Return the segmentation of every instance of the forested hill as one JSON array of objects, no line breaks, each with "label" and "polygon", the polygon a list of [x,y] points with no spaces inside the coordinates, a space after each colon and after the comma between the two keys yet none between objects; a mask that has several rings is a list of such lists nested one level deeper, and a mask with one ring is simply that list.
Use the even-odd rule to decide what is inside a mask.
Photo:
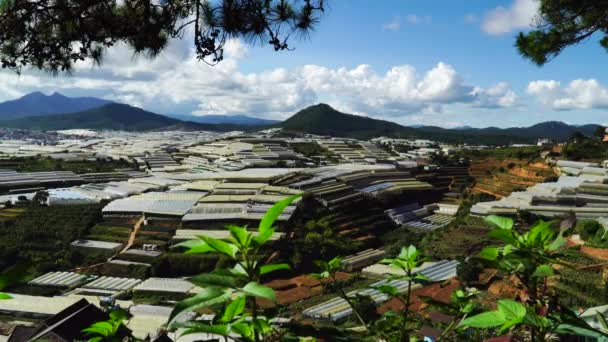
[{"label": "forested hill", "polygon": [[576,132],[579,131],[586,135],[593,135],[599,125],[572,126],[564,123],[555,121],[540,123],[530,127],[500,129],[493,127],[480,129],[465,127],[467,128],[448,129],[430,126],[411,127],[403,126],[393,122],[339,112],[327,104],[317,104],[300,111],[279,125],[284,130],[294,132],[365,139],[383,136],[387,137],[400,138],[426,139],[452,143],[486,144],[495,145],[517,143],[534,143],[537,139],[546,138],[562,141],[566,140]]}]

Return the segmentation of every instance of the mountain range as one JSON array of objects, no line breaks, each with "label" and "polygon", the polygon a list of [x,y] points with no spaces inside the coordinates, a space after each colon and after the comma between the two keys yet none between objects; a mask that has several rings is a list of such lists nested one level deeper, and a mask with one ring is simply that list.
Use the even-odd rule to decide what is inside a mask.
[{"label": "mountain range", "polygon": [[34,92],[17,99],[0,103],[0,119],[4,120],[35,116],[40,116],[70,113],[74,113],[100,107],[114,102],[108,100],[91,97],[67,97],[56,92],[48,96],[40,92]]},{"label": "mountain range", "polygon": [[[36,116],[45,116],[75,113],[86,111],[104,106],[115,102],[109,100],[92,97],[68,97],[56,92],[48,96],[40,92],[33,92],[15,100],[7,101],[0,104],[0,120],[10,120]],[[187,115],[166,115],[178,120],[206,124],[218,124],[249,125],[253,126],[260,125],[269,125],[278,123],[278,121],[263,119],[241,115],[229,116],[231,115],[205,115],[201,116]]]},{"label": "mountain range", "polygon": [[562,122],[552,121],[541,123],[528,127],[498,128],[494,127],[482,128],[473,128],[465,126],[453,129],[430,126],[403,126],[393,122],[339,112],[327,104],[317,104],[301,110],[283,122],[253,118],[245,116],[225,116],[219,115],[203,116],[177,115],[165,116],[127,105],[101,99],[85,97],[77,98],[70,98],[57,93],[47,96],[41,93],[33,93],[16,100],[0,103],[0,127],[6,127],[45,130],[56,130],[82,128],[135,131],[158,130],[196,130],[225,131],[238,130],[251,131],[267,128],[281,128],[285,131],[296,134],[312,134],[367,139],[381,136],[397,138],[426,139],[452,143],[499,145],[518,143],[532,143],[541,138],[564,141],[577,131],[592,136],[599,126],[595,125],[572,126]]},{"label": "mountain range", "polygon": [[381,136],[399,138],[409,138],[434,140],[451,143],[460,143],[498,145],[517,143],[535,143],[537,139],[544,138],[560,141],[564,141],[578,131],[589,136],[593,135],[598,126],[593,124],[580,126],[572,126],[562,122],[550,121],[541,123],[528,127],[500,128],[493,127],[481,128],[462,127],[451,129],[432,126],[419,126],[413,127],[403,126],[393,122],[374,119],[366,117],[342,113],[325,104],[318,104],[307,108],[300,111],[282,123],[281,127],[288,131],[325,135],[367,139]]}]

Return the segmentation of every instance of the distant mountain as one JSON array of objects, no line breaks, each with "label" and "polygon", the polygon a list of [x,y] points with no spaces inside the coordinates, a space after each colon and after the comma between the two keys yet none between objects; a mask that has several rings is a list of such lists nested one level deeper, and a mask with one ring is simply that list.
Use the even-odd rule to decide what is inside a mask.
[{"label": "distant mountain", "polygon": [[238,130],[239,126],[229,125],[205,124],[184,121],[149,112],[142,109],[123,104],[111,103],[100,107],[76,113],[60,114],[49,116],[35,116],[11,120],[0,121],[0,127],[20,128],[42,130],[59,130],[83,128],[92,129],[135,131],[158,130],[158,129],[169,130],[202,130],[219,131]]},{"label": "distant mountain", "polygon": [[48,96],[40,92],[35,92],[26,95],[18,99],[0,103],[0,120],[6,120],[26,117],[52,115],[78,112],[100,107],[114,102],[108,100],[90,97],[67,97],[56,92]]},{"label": "distant mountain", "polygon": [[168,115],[168,116],[179,119],[185,121],[210,124],[229,124],[251,126],[263,126],[276,124],[281,121],[275,120],[264,119],[242,115],[206,115],[202,116],[188,115]]},{"label": "distant mountain", "polygon": [[430,126],[421,127],[420,130],[429,132],[448,131],[452,131],[457,130],[461,132],[476,135],[503,135],[535,140],[541,138],[545,138],[560,141],[564,141],[578,131],[588,136],[592,136],[599,125],[592,124],[577,126],[569,125],[563,122],[555,121],[549,121],[536,124],[529,127],[497,128],[498,127],[478,128],[467,128],[465,127],[448,130],[442,128]]},{"label": "distant mountain", "polygon": [[562,122],[551,121],[537,124],[530,127],[504,129],[493,127],[479,129],[467,127],[462,127],[454,129],[447,129],[435,126],[409,127],[402,126],[396,123],[343,113],[336,110],[326,104],[318,104],[302,110],[278,125],[287,131],[313,134],[366,139],[383,136],[388,137],[418,139],[426,139],[451,143],[485,144],[490,145],[502,145],[516,143],[535,143],[538,138],[547,138],[560,141],[564,141],[577,131],[587,135],[592,135],[598,125],[571,126]]}]

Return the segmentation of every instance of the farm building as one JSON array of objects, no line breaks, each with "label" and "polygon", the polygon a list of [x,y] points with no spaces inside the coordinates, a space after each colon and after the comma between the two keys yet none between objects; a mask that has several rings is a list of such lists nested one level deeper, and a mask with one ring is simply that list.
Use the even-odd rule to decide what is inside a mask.
[{"label": "farm building", "polygon": [[355,270],[359,270],[365,267],[375,263],[384,258],[386,252],[379,250],[372,249],[368,249],[344,258],[342,264],[345,271],[351,272]]},{"label": "farm building", "polygon": [[71,246],[73,248],[89,250],[94,250],[106,252],[113,254],[119,252],[124,244],[111,242],[90,240],[82,239],[72,241]]},{"label": "farm building", "polygon": [[605,215],[608,210],[608,184],[604,183],[608,181],[608,176],[588,175],[581,175],[577,177],[571,176],[561,176],[555,183],[540,183],[520,192],[515,192],[508,196],[497,201],[476,203],[471,209],[471,213],[478,215],[489,215],[493,214],[512,215],[516,214],[518,210],[525,210],[540,216],[551,217],[563,216],[572,212],[580,219],[596,219]]},{"label": "farm building", "polygon": [[[327,301],[304,310],[303,314],[308,317],[318,319],[328,319],[334,321],[338,321],[352,315],[352,309],[348,303],[342,298],[335,298]],[[437,282],[452,278],[456,276],[456,271],[457,261],[441,261],[434,263],[427,263],[421,267],[417,272],[428,277],[428,282]],[[384,279],[372,284],[368,288],[354,291],[347,294],[349,296],[363,295],[368,296],[377,304],[381,304],[389,300],[388,296],[375,289],[377,287],[383,285],[388,285],[396,287],[400,293],[406,292],[408,287],[408,281],[395,279],[395,280]],[[418,283],[413,283],[412,290],[423,286]]]},{"label": "farm building", "polygon": [[80,176],[70,171],[29,172],[1,171],[0,174],[0,191],[7,192],[18,189],[44,188],[63,187],[71,185],[81,184],[85,182]]},{"label": "farm building", "polygon": [[[179,229],[175,231],[175,235],[173,238],[173,242],[180,242],[189,240],[198,239],[198,236],[205,236],[217,239],[225,239],[231,236],[229,230],[199,230],[183,229]],[[268,241],[274,241],[278,240],[284,236],[284,233],[274,233]],[[257,236],[257,232],[253,231],[254,236]]]},{"label": "farm building", "polygon": [[143,292],[166,293],[172,293],[187,294],[192,292],[196,288],[193,284],[185,280],[174,278],[149,278],[135,286],[133,290],[137,292]]},{"label": "farm building", "polygon": [[395,224],[405,226],[427,230],[432,230],[444,227],[453,221],[459,206],[450,204],[434,204],[421,207],[416,202],[395,208],[386,210],[385,212]]},{"label": "farm building", "polygon": [[84,283],[90,279],[89,276],[72,272],[50,272],[34,279],[28,282],[28,284],[32,285],[49,287],[68,288],[73,288],[78,286]]},{"label": "farm building", "polygon": [[140,195],[132,196],[128,198],[116,200],[110,203],[102,209],[103,217],[122,216],[140,216],[143,214],[151,216],[169,217],[180,218],[190,211],[190,210],[204,195],[204,193],[192,192],[151,192]]}]

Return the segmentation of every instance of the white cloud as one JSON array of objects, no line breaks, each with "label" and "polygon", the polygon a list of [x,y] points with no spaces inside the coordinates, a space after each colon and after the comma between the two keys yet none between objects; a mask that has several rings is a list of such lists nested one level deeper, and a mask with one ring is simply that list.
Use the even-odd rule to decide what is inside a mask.
[{"label": "white cloud", "polygon": [[518,105],[518,97],[514,91],[510,89],[509,85],[503,81],[487,89],[475,88],[472,93],[477,99],[475,103],[476,106],[484,108],[489,108],[512,107]]},{"label": "white cloud", "polygon": [[405,17],[406,22],[410,24],[416,25],[417,24],[429,23],[432,21],[432,17],[430,16],[421,16],[410,14]]},{"label": "white cloud", "polygon": [[494,35],[499,35],[511,32],[517,30],[530,28],[534,24],[534,19],[538,13],[540,2],[539,0],[513,0],[513,3],[507,8],[501,6],[497,7],[485,14],[482,24],[482,28],[486,33]]},{"label": "white cloud", "polygon": [[516,94],[504,83],[485,89],[468,84],[452,65],[440,62],[429,70],[420,72],[410,65],[397,65],[382,74],[369,65],[364,64],[349,68],[330,68],[318,65],[306,65],[292,69],[274,68],[259,72],[243,72],[240,65],[248,53],[247,46],[238,41],[230,41],[225,48],[226,59],[217,66],[210,66],[197,60],[193,51],[179,44],[172,45],[155,60],[151,61],[141,57],[134,60],[125,46],[110,50],[101,68],[79,65],[72,77],[52,77],[46,74],[30,71],[19,77],[6,71],[0,74],[0,100],[12,99],[31,91],[40,90],[47,92],[58,91],[73,96],[99,96],[141,107],[155,112],[180,114],[193,113],[198,115],[211,114],[248,114],[263,117],[284,118],[305,107],[320,102],[326,102],[345,111],[364,115],[394,117],[440,113],[444,105],[459,104],[474,107],[493,108],[513,106],[516,101]]},{"label": "white cloud", "polygon": [[595,79],[578,79],[570,82],[567,86],[563,87],[560,82],[552,80],[542,80],[530,82],[527,88],[527,92],[535,97],[543,104],[557,110],[592,109],[604,109],[608,108],[608,88],[602,85]]},{"label": "white cloud", "polygon": [[383,30],[393,31],[397,31],[400,29],[401,25],[401,21],[400,17],[396,17],[391,21],[383,24]]},{"label": "white cloud", "polygon": [[403,17],[397,16],[391,21],[383,24],[383,30],[387,31],[396,31],[400,30],[402,22],[408,24],[413,25],[424,24],[428,24],[432,22],[432,17],[427,15],[428,16],[422,16],[410,14]]}]

